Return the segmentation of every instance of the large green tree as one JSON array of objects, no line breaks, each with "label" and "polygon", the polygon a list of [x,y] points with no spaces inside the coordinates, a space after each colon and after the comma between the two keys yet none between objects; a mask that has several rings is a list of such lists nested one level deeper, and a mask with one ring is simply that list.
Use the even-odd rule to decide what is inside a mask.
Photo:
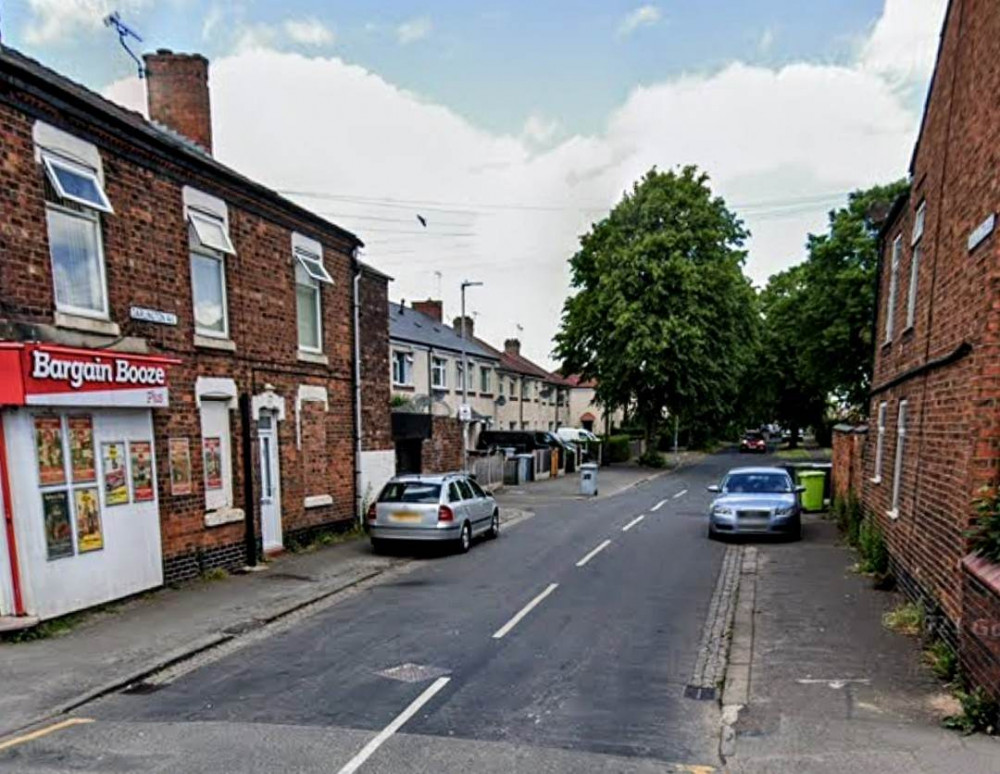
[{"label": "large green tree", "polygon": [[667,411],[693,421],[708,422],[721,429],[733,418],[742,380],[750,366],[759,323],[755,294],[741,267],[746,257],[742,246],[748,234],[743,224],[710,189],[707,176],[693,166],[676,172],[648,172],[609,214],[582,237],[580,250],[571,258],[573,295],[565,301],[561,329],[556,338],[556,352],[567,370],[598,381],[597,400],[608,406],[630,406],[651,438]]},{"label": "large green tree", "polygon": [[906,190],[906,180],[850,194],[847,206],[830,213],[827,233],[808,236],[808,257],[802,264],[772,277],[760,298],[765,321],[760,369],[765,375],[775,417],[793,429],[820,425],[830,402],[848,414],[861,415],[866,411],[874,349],[872,338],[878,256],[877,233],[892,203]]}]

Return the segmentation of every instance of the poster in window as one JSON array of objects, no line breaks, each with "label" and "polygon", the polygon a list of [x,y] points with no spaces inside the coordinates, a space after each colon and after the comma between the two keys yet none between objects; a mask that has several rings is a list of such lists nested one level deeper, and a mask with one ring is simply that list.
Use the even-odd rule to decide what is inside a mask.
[{"label": "poster in window", "polygon": [[74,483],[87,483],[96,482],[96,470],[93,433],[93,420],[91,416],[70,416],[67,421],[68,429],[72,479]]},{"label": "poster in window", "polygon": [[36,454],[38,465],[40,485],[44,486],[66,484],[63,451],[61,417],[39,416],[34,419],[36,443]]},{"label": "poster in window", "polygon": [[221,442],[221,438],[217,437],[203,438],[204,463],[205,471],[205,484],[207,490],[219,490],[223,488],[222,471]]},{"label": "poster in window", "polygon": [[169,438],[168,443],[168,453],[172,496],[192,495],[192,474],[189,438]]},{"label": "poster in window", "polygon": [[151,442],[130,442],[130,461],[133,498],[135,502],[148,502],[154,500],[154,486]]},{"label": "poster in window", "polygon": [[105,505],[110,507],[129,503],[125,442],[118,441],[101,444],[103,475],[104,495]]},{"label": "poster in window", "polygon": [[77,542],[79,554],[103,549],[103,538],[98,491],[96,487],[75,490],[73,494],[77,528]]},{"label": "poster in window", "polygon": [[74,556],[72,528],[70,518],[68,494],[65,490],[42,493],[43,512],[47,547],[47,555],[50,560]]}]

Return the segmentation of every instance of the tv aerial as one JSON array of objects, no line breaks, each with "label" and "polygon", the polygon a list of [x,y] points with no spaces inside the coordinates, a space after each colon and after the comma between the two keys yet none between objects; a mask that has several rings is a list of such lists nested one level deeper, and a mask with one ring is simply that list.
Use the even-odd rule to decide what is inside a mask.
[{"label": "tv aerial", "polygon": [[117,10],[104,18],[103,22],[105,26],[113,29],[118,34],[120,45],[136,64],[138,77],[142,80],[145,76],[145,68],[140,58],[133,52],[128,43],[129,39],[133,39],[141,44],[143,38],[122,20]]}]

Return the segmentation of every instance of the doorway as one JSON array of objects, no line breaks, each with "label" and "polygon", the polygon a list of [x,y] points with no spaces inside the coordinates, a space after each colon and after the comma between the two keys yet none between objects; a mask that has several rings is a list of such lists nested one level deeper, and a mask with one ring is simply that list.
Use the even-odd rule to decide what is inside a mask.
[{"label": "doorway", "polygon": [[260,507],[262,540],[264,553],[273,553],[283,550],[283,535],[281,513],[280,472],[280,461],[277,428],[277,419],[273,411],[261,411],[258,421],[258,435],[260,451],[261,491]]}]

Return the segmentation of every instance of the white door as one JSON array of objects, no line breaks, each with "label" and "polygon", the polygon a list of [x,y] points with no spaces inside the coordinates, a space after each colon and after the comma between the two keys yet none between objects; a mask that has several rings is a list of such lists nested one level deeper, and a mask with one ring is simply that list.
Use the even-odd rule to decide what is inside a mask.
[{"label": "white door", "polygon": [[263,548],[266,553],[281,550],[283,546],[281,515],[280,470],[276,417],[270,412],[261,412],[258,422],[258,432],[261,462],[261,521]]}]

